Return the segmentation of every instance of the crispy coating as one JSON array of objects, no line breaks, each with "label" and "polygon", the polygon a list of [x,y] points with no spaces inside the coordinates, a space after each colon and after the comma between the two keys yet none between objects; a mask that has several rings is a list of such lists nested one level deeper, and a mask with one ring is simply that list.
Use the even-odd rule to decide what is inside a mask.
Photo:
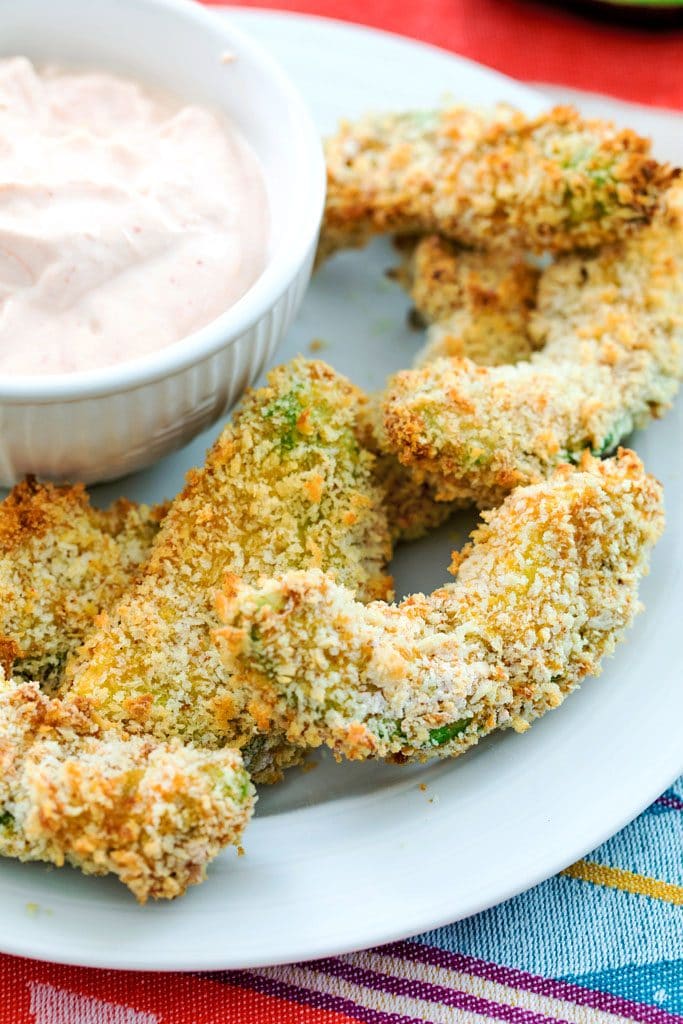
[{"label": "crispy coating", "polygon": [[254,792],[237,750],[201,751],[174,741],[162,744],[149,738],[126,737],[100,724],[86,700],[66,702],[43,695],[36,683],[6,683],[0,694],[0,854],[25,860],[47,861],[58,866],[68,863],[91,875],[115,874],[143,903],[149,898],[173,898],[204,878],[207,864],[227,844],[237,844],[253,810]]},{"label": "crispy coating", "polygon": [[469,502],[449,502],[436,500],[434,488],[426,481],[418,483],[409,469],[401,464],[393,453],[383,451],[379,438],[381,434],[381,410],[380,396],[365,396],[359,406],[356,431],[360,444],[375,455],[373,467],[373,477],[381,494],[388,523],[392,544],[419,539],[448,520],[455,510],[466,506]]},{"label": "crispy coating", "polygon": [[456,580],[428,596],[417,594],[394,606],[379,601],[362,607],[349,591],[316,572],[294,572],[254,587],[241,584],[230,586],[219,606],[226,625],[215,637],[227,663],[244,666],[269,703],[271,718],[293,741],[329,745],[337,754],[352,758],[422,759],[460,754],[493,730],[510,727],[523,732],[536,717],[559,705],[587,674],[598,674],[602,658],[611,652],[638,609],[637,588],[663,524],[661,486],[647,475],[635,454],[620,449],[618,457],[601,462],[586,453],[579,468],[566,464],[540,484],[515,490],[498,509],[483,515],[483,522],[472,534],[473,542],[453,558]]},{"label": "crispy coating", "polygon": [[427,480],[417,483],[408,470],[392,454],[378,453],[375,465],[375,478],[383,493],[392,538],[395,544],[419,539],[446,522],[456,510],[470,503],[459,501],[438,501],[435,497],[435,490]]},{"label": "crispy coating", "polygon": [[467,358],[438,359],[415,370],[403,371],[390,380],[384,399],[381,443],[413,471],[417,483],[429,483],[441,500],[473,500],[483,507],[498,504],[513,487],[539,480],[563,461],[577,461],[584,449],[603,454],[613,450],[621,439],[668,409],[678,388],[682,369],[683,311],[683,188],[671,189],[666,209],[652,225],[623,243],[601,249],[596,255],[564,257],[544,271],[539,282],[537,305],[528,329],[543,348],[516,365],[482,366]]},{"label": "crispy coating", "polygon": [[5,674],[38,681],[48,689],[56,689],[67,657],[78,648],[99,613],[111,606],[119,597],[148,553],[165,509],[139,506],[122,499],[105,511],[93,508],[82,485],[59,487],[29,479],[17,485],[0,505],[0,649]]},{"label": "crispy coating", "polygon": [[608,122],[584,119],[570,107],[559,107],[532,120],[505,105],[486,112],[459,106],[434,111],[365,116],[355,123],[344,122],[326,145],[328,180],[327,200],[319,259],[340,248],[363,245],[373,235],[387,233],[410,234],[438,233],[474,247],[563,252],[600,245],[623,237],[631,227],[649,222],[663,193],[677,172],[651,158],[649,143],[631,131],[620,131]]},{"label": "crispy coating", "polygon": [[264,735],[262,710],[254,694],[230,677],[211,640],[211,629],[218,624],[212,593],[234,572],[249,580],[295,568],[320,568],[366,599],[391,593],[391,580],[383,574],[391,550],[386,515],[372,473],[374,457],[359,445],[354,432],[360,392],[323,363],[298,360],[272,371],[267,387],[251,393],[209,453],[205,467],[190,474],[186,487],[172,503],[139,579],[67,668],[69,693],[89,697],[103,716],[132,733],[148,733],[161,740],[175,735],[211,749],[227,744],[245,748],[246,765],[258,781],[271,781],[303,755],[279,734]]},{"label": "crispy coating", "polygon": [[528,263],[519,253],[471,251],[462,249],[438,235],[428,235],[403,248],[403,266],[393,275],[408,291],[423,322],[429,323],[426,344],[417,357],[415,365],[419,366],[443,357],[466,357],[481,365],[500,365],[528,359],[539,343],[530,333],[530,319],[535,306],[540,269]]}]

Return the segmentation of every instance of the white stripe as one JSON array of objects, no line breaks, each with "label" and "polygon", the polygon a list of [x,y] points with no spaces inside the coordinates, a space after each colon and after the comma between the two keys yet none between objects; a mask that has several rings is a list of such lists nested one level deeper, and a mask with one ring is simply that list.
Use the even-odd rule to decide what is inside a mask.
[{"label": "white stripe", "polygon": [[405,996],[368,989],[340,978],[311,970],[303,966],[288,965],[283,967],[254,971],[250,973],[286,982],[292,985],[318,992],[332,994],[350,1001],[359,1006],[385,1013],[392,1013],[436,1024],[502,1024],[499,1020],[467,1011],[449,1007]]},{"label": "white stripe", "polygon": [[59,989],[51,985],[34,982],[30,982],[30,1011],[35,1017],[35,1024],[159,1024],[159,1018],[152,1014],[137,1011],[132,1008],[100,1000]]},{"label": "white stripe", "polygon": [[623,1024],[628,1018],[611,1014],[591,1007],[579,1006],[572,1002],[509,986],[470,974],[456,971],[452,969],[373,953],[367,952],[350,955],[344,958],[360,967],[389,975],[408,979],[413,978],[449,989],[457,989],[491,1001],[510,1006],[519,1006],[537,1013],[579,1024]]}]

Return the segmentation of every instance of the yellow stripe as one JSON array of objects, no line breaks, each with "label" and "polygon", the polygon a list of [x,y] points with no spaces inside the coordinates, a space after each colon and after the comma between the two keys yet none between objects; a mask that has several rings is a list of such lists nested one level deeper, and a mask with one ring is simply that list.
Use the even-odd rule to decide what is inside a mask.
[{"label": "yellow stripe", "polygon": [[606,866],[586,860],[582,860],[565,869],[562,873],[567,876],[596,884],[612,887],[620,890],[669,902],[675,905],[683,905],[683,887],[618,868]]}]

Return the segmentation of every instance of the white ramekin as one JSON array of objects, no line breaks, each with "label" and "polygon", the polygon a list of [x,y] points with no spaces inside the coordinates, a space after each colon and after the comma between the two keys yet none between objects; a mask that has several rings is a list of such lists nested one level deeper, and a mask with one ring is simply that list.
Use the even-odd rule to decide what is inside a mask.
[{"label": "white ramekin", "polygon": [[[187,0],[0,0],[0,56],[14,55],[118,71],[166,88],[185,98],[223,109],[236,123],[258,154],[265,172],[272,225],[271,251],[263,275],[237,303],[206,327],[156,353],[100,370],[51,376],[0,376],[0,484],[10,485],[26,473],[57,479],[92,481],[116,478],[146,465],[188,441],[224,414],[269,360],[296,313],[309,279],[324,199],[324,164],[319,138],[306,107],[296,89],[269,56],[227,20]],[[237,59],[225,60],[226,51]]]}]

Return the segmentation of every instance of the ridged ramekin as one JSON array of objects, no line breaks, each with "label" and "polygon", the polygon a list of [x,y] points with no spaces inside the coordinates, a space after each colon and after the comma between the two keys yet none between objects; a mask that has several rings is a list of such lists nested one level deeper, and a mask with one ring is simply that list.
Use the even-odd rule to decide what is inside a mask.
[{"label": "ridged ramekin", "polygon": [[141,468],[182,445],[222,416],[268,362],[296,313],[309,280],[324,200],[325,176],[320,140],[307,109],[295,87],[267,54],[226,19],[185,0],[0,0],[0,56],[25,55],[32,59],[103,68],[162,86],[189,100],[222,109],[236,123],[261,159],[270,203],[271,241],[266,268],[260,278],[237,303],[203,329],[150,355],[101,369],[62,375],[0,376],[0,483],[8,487],[27,472],[53,479],[92,482],[119,477]]}]

